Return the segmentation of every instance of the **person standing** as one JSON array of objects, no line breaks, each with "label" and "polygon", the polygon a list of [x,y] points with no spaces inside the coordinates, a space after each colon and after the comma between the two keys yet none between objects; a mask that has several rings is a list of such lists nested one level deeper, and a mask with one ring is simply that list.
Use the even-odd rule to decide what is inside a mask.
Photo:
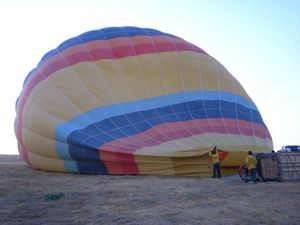
[{"label": "person standing", "polygon": [[217,146],[213,146],[215,147],[209,152],[209,156],[211,157],[213,166],[213,178],[221,178],[221,174],[220,165],[219,157],[218,153]]},{"label": "person standing", "polygon": [[248,170],[248,172],[250,175],[253,182],[256,183],[256,177],[257,165],[257,161],[254,156],[253,158],[252,151],[248,151],[248,156],[247,156],[245,161],[246,161],[247,166]]}]

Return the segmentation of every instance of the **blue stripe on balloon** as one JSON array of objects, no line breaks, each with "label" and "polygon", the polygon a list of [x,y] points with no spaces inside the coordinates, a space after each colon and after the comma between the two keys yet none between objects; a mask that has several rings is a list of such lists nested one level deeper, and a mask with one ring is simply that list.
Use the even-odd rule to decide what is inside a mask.
[{"label": "blue stripe on balloon", "polygon": [[59,155],[61,159],[68,160],[72,160],[72,157],[70,155],[68,150],[69,146],[68,146],[69,144],[65,142],[57,141],[56,140],[55,146],[56,144],[56,149],[60,151],[57,151],[57,152]]},{"label": "blue stripe on balloon", "polygon": [[64,167],[66,172],[75,173],[79,173],[78,167],[77,166],[77,162],[75,161],[68,160],[64,160]]},{"label": "blue stripe on balloon", "polygon": [[88,174],[96,174],[107,175],[108,173],[108,171],[104,163],[100,160],[96,160],[92,161],[76,161],[76,165],[78,169],[79,173]]}]

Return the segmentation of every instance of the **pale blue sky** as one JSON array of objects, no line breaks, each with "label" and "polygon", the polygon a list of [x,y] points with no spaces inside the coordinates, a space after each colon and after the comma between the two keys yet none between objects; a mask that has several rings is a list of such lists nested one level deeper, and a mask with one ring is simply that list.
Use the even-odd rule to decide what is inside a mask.
[{"label": "pale blue sky", "polygon": [[294,0],[253,0],[249,1],[235,0],[181,0],[148,0],[102,0],[51,0],[47,1],[39,0],[0,0],[0,18],[1,32],[0,39],[1,81],[1,106],[0,123],[2,128],[0,132],[1,142],[0,154],[17,154],[17,143],[14,135],[15,101],[21,90],[23,81],[30,70],[34,68],[45,53],[54,48],[67,39],[87,31],[112,26],[133,26],[154,28],[180,37],[202,48],[226,67],[238,80],[243,86],[259,108],[261,114],[272,135],[275,150],[279,150],[283,145],[294,144],[300,144],[300,22],[300,1]]}]

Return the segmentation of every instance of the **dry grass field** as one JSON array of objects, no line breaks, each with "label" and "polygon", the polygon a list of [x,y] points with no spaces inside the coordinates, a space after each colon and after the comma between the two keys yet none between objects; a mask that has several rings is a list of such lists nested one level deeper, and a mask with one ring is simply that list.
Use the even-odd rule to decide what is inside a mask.
[{"label": "dry grass field", "polygon": [[55,225],[74,224],[100,224],[111,225],[120,224],[124,225],[135,224],[155,225],[196,224],[204,225],[208,224],[239,225],[267,224],[272,225],[282,224],[287,225],[300,225],[300,182],[268,182],[253,184],[247,184],[235,179],[219,179],[161,176],[103,176],[54,173],[32,170],[17,156],[10,156],[0,155],[0,225],[7,225],[34,225],[51,224]]}]

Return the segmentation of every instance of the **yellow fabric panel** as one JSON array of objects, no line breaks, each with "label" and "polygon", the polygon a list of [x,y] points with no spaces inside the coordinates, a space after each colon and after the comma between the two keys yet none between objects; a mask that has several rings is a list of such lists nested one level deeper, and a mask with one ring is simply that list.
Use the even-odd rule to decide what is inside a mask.
[{"label": "yellow fabric panel", "polygon": [[[80,74],[76,72],[75,68],[71,67],[68,69],[59,70],[59,74],[51,76],[47,79],[55,86],[57,92],[59,92],[62,98],[66,98],[68,100],[67,104],[70,105],[71,113],[74,117],[74,113],[76,113],[75,115],[88,111],[93,107],[97,106],[99,103],[99,99],[95,96],[93,94],[90,90],[91,90],[90,85],[92,86],[95,82],[95,81],[92,75],[85,72]],[[84,82],[88,79],[88,83]],[[105,90],[103,94],[107,91]],[[99,91],[99,88],[96,90]],[[101,94],[101,88],[100,91]]]},{"label": "yellow fabric panel", "polygon": [[[140,56],[136,59],[138,60],[140,65],[140,69],[142,73],[143,83],[144,81],[145,85],[143,85],[144,89],[144,93],[147,94],[146,98],[148,98],[152,96],[156,96],[163,95],[164,93],[164,85],[162,81],[161,72],[159,69],[158,64],[159,64],[157,56],[151,54],[149,55]],[[155,60],[152,59],[154,58]]]},{"label": "yellow fabric panel", "polygon": [[173,165],[175,172],[176,175],[187,175],[195,173],[200,173],[204,174],[201,176],[205,176],[210,170],[210,162],[208,157],[206,153],[205,155],[193,157],[172,157]]},{"label": "yellow fabric panel", "polygon": [[[23,109],[27,111],[25,112],[27,113],[23,113],[24,129],[29,128],[31,132],[33,132],[42,136],[52,139],[54,138],[53,133],[54,130],[56,125],[61,122],[61,119],[60,119],[52,114],[40,108],[38,104],[34,103],[31,101],[30,103],[31,107],[29,107],[29,104],[25,106],[30,108]],[[32,116],[27,116],[30,115]]]},{"label": "yellow fabric panel", "polygon": [[148,156],[134,155],[134,159],[137,164],[140,174],[149,175],[173,175],[175,174],[172,161],[170,157]]},{"label": "yellow fabric panel", "polygon": [[[122,101],[125,101],[145,98],[149,98],[149,93],[146,92],[145,89],[149,84],[145,83],[145,77],[143,67],[143,65],[139,62],[138,57],[129,57],[123,60],[118,60],[118,62],[116,62],[117,68],[119,68],[118,75],[118,79],[123,85],[122,89],[123,95],[128,96],[128,98]],[[106,74],[107,77],[110,74]],[[120,94],[122,95],[121,91]],[[114,86],[114,84],[111,85]]]},{"label": "yellow fabric panel", "polygon": [[211,165],[207,164],[203,165],[198,163],[197,164],[193,164],[177,165],[175,168],[175,175],[190,176],[195,176],[206,177],[210,176],[211,173],[210,166]]},{"label": "yellow fabric panel", "polygon": [[[168,157],[177,156],[199,156],[203,151],[203,154],[207,153],[213,146],[209,145],[209,143],[214,143],[219,149],[231,152],[232,151],[241,151],[246,152],[250,150],[254,152],[268,152],[269,150],[268,146],[272,145],[272,141],[260,138],[256,138],[256,143],[252,136],[243,136],[230,134],[205,133],[207,134],[194,135],[194,136],[165,142],[159,145],[151,146],[140,149],[133,154],[138,155],[145,155],[170,156]],[[181,144],[184,143],[184,146]],[[234,146],[231,145],[234,143]]]},{"label": "yellow fabric panel", "polygon": [[36,132],[33,132],[29,130],[24,127],[22,133],[23,144],[33,153],[37,155],[41,155],[46,157],[59,159],[60,158],[55,149],[55,140],[52,138],[50,138],[43,136]]},{"label": "yellow fabric panel", "polygon": [[181,175],[188,176],[192,175],[199,176],[208,176],[210,173],[210,163],[207,155],[205,155],[194,157],[175,157],[143,156],[135,155],[135,161],[138,166],[140,174],[149,175]]},{"label": "yellow fabric panel", "polygon": [[182,84],[183,89],[184,91],[189,90],[200,90],[201,88],[201,74],[200,69],[201,69],[199,61],[199,56],[195,54],[178,54],[178,59],[181,63],[180,62],[177,66],[177,70],[179,70],[181,74],[181,80],[179,80]]},{"label": "yellow fabric panel", "polygon": [[[227,69],[220,64],[219,63],[218,69],[218,73],[222,76],[222,80],[221,81],[220,80],[218,85],[220,90],[236,90],[239,92],[244,92],[243,96],[251,102],[253,102],[252,101],[244,89],[236,79],[229,73]],[[215,62],[216,64],[218,63],[216,62]],[[235,93],[235,91],[232,92]]]},{"label": "yellow fabric panel", "polygon": [[[114,100],[113,91],[118,91],[116,90],[122,91],[123,87],[120,82],[119,77],[115,75],[116,63],[112,60],[102,60],[101,63],[103,65],[99,65],[95,62],[82,62],[78,64],[73,65],[72,68],[77,75],[80,80],[81,84],[85,86],[89,90],[85,89],[79,91],[87,91],[96,99],[98,103],[96,105],[100,103],[104,105],[111,104]],[[53,79],[55,75],[59,81],[64,79],[70,84],[67,86],[72,86],[73,79],[72,74],[68,72],[70,68],[67,68],[62,71],[64,75],[60,75],[59,73],[53,75]],[[105,80],[102,75],[106,74],[110,74],[109,80]],[[116,87],[111,86],[112,83],[116,85]],[[94,104],[91,105],[94,106]]]},{"label": "yellow fabric panel", "polygon": [[238,166],[244,162],[245,161],[245,157],[246,157],[248,153],[245,150],[244,152],[240,151],[238,152],[229,152],[229,153],[226,157],[221,163],[222,166]]},{"label": "yellow fabric panel", "polygon": [[[207,153],[201,156],[185,157],[169,157],[139,156],[135,155],[135,160],[138,166],[140,174],[147,175],[172,175],[187,176],[210,177],[212,176],[212,164],[210,159]],[[221,171],[222,175],[231,175],[236,174],[238,170],[238,166],[232,164],[228,167],[223,163],[221,163]]]},{"label": "yellow fabric panel", "polygon": [[62,160],[45,157],[35,154],[29,151],[28,154],[28,156],[32,166],[33,167],[36,169],[47,170],[45,171],[62,172],[66,172],[64,168],[64,165]]},{"label": "yellow fabric panel", "polygon": [[[220,82],[219,77],[219,73],[218,69],[215,65],[215,61],[209,57],[199,57],[201,58],[200,63],[200,67],[201,85],[201,89],[208,90],[218,90],[218,83]],[[233,90],[228,90],[231,92],[233,92]]]},{"label": "yellow fabric panel", "polygon": [[[39,119],[37,118],[45,115],[39,115],[42,114],[48,114],[54,117],[56,117],[59,119],[56,121],[51,121],[55,123],[51,127],[53,128],[58,121],[64,121],[68,120],[74,116],[81,112],[70,100],[69,96],[66,96],[61,90],[56,87],[57,84],[51,83],[50,79],[45,79],[37,85],[35,87],[32,91],[28,98],[23,110],[23,121],[30,120],[36,120],[34,119],[40,120],[43,118]],[[72,97],[72,94],[67,86],[65,92],[69,92]],[[64,79],[60,79],[62,80],[57,83],[65,83]],[[58,84],[58,85],[62,86],[62,84]],[[39,107],[41,109],[35,109]]]},{"label": "yellow fabric panel", "polygon": [[[94,97],[97,101],[96,105],[94,104],[90,105],[90,110],[98,106],[107,105],[114,103],[124,102],[129,100],[131,98],[125,88],[123,79],[124,79],[123,75],[120,71],[119,63],[115,60],[99,60],[101,61],[89,62],[82,62],[73,66],[73,69],[77,72],[80,77],[81,82],[90,89],[89,92],[94,95]],[[72,85],[72,76],[66,74],[64,78],[62,77],[58,79],[67,79]]]},{"label": "yellow fabric panel", "polygon": [[[159,54],[157,59],[159,63],[156,65],[158,72],[157,70],[157,75],[161,77],[161,81],[163,85],[163,94],[167,94],[171,93],[182,92],[183,90],[183,86],[182,82],[183,78],[183,74],[181,70],[180,71],[180,66],[182,63],[179,59],[179,55],[175,53],[170,58],[169,54]],[[174,63],[174,62],[179,62],[175,64]]]},{"label": "yellow fabric panel", "polygon": [[201,157],[207,154],[207,152],[211,149],[207,147],[208,148],[202,148],[202,146],[200,145],[197,146],[201,146],[201,148],[193,149],[189,149],[187,148],[183,150],[179,150],[175,152],[173,152],[172,157]]},{"label": "yellow fabric panel", "polygon": [[56,152],[55,147],[55,130],[56,126],[66,120],[70,119],[74,115],[75,115],[81,112],[76,108],[70,102],[54,85],[49,85],[49,81],[43,81],[36,86],[31,93],[24,107],[23,112],[23,122],[22,137],[24,145],[26,149],[32,152],[38,153],[38,154],[55,158],[59,158]]}]

